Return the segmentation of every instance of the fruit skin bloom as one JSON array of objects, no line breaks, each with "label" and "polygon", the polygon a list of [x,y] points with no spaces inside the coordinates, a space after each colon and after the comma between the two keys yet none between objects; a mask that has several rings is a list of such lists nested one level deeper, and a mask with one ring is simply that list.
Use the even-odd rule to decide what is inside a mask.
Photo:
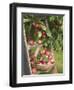
[{"label": "fruit skin bloom", "polygon": [[32,74],[36,74],[37,72],[36,68],[32,68]]},{"label": "fruit skin bloom", "polygon": [[42,32],[42,35],[46,35],[46,32]]},{"label": "fruit skin bloom", "polygon": [[35,23],[33,21],[32,25],[35,26]]},{"label": "fruit skin bloom", "polygon": [[41,44],[42,42],[42,40],[38,40],[38,44]]},{"label": "fruit skin bloom", "polygon": [[45,50],[43,50],[39,53],[42,55],[45,54]]},{"label": "fruit skin bloom", "polygon": [[32,23],[32,26],[36,29],[41,29],[41,28],[40,24],[36,23]]},{"label": "fruit skin bloom", "polygon": [[42,32],[42,37],[46,38],[44,37],[46,37],[46,32]]},{"label": "fruit skin bloom", "polygon": [[39,24],[36,24],[35,27],[38,28],[39,28]]},{"label": "fruit skin bloom", "polygon": [[30,60],[31,64],[34,65],[34,60],[32,60],[34,59]]},{"label": "fruit skin bloom", "polygon": [[30,45],[34,45],[34,41],[32,40],[30,40],[29,43]]},{"label": "fruit skin bloom", "polygon": [[50,61],[52,64],[56,62],[54,61],[56,60],[52,59]]},{"label": "fruit skin bloom", "polygon": [[53,59],[53,56],[49,55],[48,58],[49,60]]},{"label": "fruit skin bloom", "polygon": [[48,56],[49,56],[50,52],[46,50],[45,54]]}]

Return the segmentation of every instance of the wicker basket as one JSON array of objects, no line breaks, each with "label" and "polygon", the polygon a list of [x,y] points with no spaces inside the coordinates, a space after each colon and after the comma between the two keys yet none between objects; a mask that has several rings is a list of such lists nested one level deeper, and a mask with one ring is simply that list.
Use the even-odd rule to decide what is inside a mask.
[{"label": "wicker basket", "polygon": [[47,70],[51,70],[55,65],[55,63],[53,64],[37,64],[36,67],[38,70],[47,71]]}]

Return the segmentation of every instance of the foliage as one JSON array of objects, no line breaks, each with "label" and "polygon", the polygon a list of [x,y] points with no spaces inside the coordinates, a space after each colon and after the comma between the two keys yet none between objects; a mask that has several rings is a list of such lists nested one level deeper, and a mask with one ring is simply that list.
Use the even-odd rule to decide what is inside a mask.
[{"label": "foliage", "polygon": [[[54,52],[56,63],[57,68],[59,73],[62,73],[63,71],[63,16],[61,15],[44,15],[28,14],[24,14],[23,17],[23,24],[27,39],[27,43],[30,44],[31,47],[29,51],[31,55],[31,58],[34,63],[35,64],[39,62],[45,64],[46,62],[47,64],[49,60],[50,62],[49,57],[50,55],[47,54],[50,53],[51,50],[55,51]],[[39,71],[36,73],[41,73],[39,74],[46,73],[52,73],[49,71],[50,72],[41,71],[43,70]],[[46,53],[45,54],[41,54],[42,50],[44,52],[45,49],[47,51],[45,51]],[[40,45],[41,47],[38,53],[37,54],[37,50],[39,47]],[[36,71],[36,68],[33,68],[33,72],[37,72]],[[36,53],[37,55],[34,57],[34,56]],[[33,60],[34,59],[34,62]]]},{"label": "foliage", "polygon": [[[51,16],[53,15],[46,16],[32,15],[24,15],[24,19],[23,20],[25,24],[26,35],[29,36],[31,35],[33,37],[31,38],[35,40],[33,41],[39,41],[37,40],[42,39],[43,42],[42,42],[45,47],[52,48],[55,50],[60,50],[61,49],[62,51],[63,47],[63,16],[58,16],[60,15],[54,16],[55,15]],[[40,25],[40,28],[38,29],[40,29],[37,35],[33,33],[37,32],[37,30],[34,30],[39,28],[35,28],[31,25],[34,24],[32,23]],[[41,38],[42,36],[42,32],[44,31],[46,33],[47,37],[45,38]]]}]

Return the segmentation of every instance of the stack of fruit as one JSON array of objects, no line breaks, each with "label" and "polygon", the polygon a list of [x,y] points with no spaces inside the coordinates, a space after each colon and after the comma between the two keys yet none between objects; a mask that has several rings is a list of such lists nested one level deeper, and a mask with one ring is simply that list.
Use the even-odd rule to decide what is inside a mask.
[{"label": "stack of fruit", "polygon": [[[53,66],[55,62],[54,55],[53,57],[52,52],[47,50],[48,49],[41,48],[39,51],[38,55],[36,57],[35,54],[32,55],[30,59],[32,69],[32,73],[35,74],[39,71],[46,71],[52,67],[50,66]],[[43,50],[42,51],[42,49],[43,49]]]},{"label": "stack of fruit", "polygon": [[30,37],[28,40],[28,44],[30,47],[29,51],[31,66],[32,70],[32,74],[36,74],[40,71],[46,71],[51,68],[54,64],[55,60],[54,61],[54,56],[52,54],[51,49],[48,48],[49,44],[47,42],[49,32],[47,32],[47,29],[45,25],[36,23],[33,22],[32,25],[32,30],[29,37]]}]

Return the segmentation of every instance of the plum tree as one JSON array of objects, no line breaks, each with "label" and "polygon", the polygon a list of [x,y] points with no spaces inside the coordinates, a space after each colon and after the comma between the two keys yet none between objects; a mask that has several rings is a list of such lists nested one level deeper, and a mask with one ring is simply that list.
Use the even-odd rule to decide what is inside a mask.
[{"label": "plum tree", "polygon": [[[52,64],[56,63],[55,62],[54,53],[54,51],[52,56],[52,50],[55,51],[59,51],[59,50],[63,51],[63,16],[61,15],[37,15],[31,14],[33,15],[29,14],[25,14],[27,15],[24,15],[23,19],[24,23],[23,21],[24,25],[23,23],[25,30],[25,32],[27,40],[27,45],[30,46],[29,54],[30,56],[30,61],[32,65],[31,65],[33,75],[34,74],[38,73],[38,71],[36,67],[32,67],[33,66],[37,65],[38,64],[43,65],[43,64],[47,65],[46,64],[51,66],[55,66],[53,65],[50,65],[50,62]],[[41,71],[40,69],[41,73],[43,70],[43,67]],[[46,67],[44,68],[48,67],[50,66],[46,66]],[[44,71],[45,70],[47,69],[44,69]],[[46,73],[45,71],[44,73]]]}]

